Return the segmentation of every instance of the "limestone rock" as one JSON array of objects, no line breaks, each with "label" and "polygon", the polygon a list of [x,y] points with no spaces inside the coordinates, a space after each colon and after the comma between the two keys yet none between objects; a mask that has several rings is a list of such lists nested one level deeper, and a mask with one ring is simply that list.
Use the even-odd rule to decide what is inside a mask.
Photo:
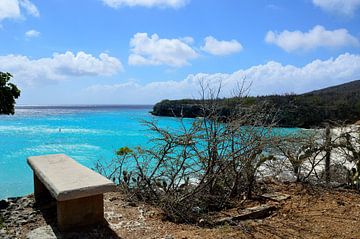
[{"label": "limestone rock", "polygon": [[29,239],[57,239],[57,237],[53,231],[50,225],[41,227],[38,228],[33,230],[27,234],[26,238]]},{"label": "limestone rock", "polygon": [[274,192],[276,193],[268,193],[261,195],[261,197],[274,201],[279,202],[287,199],[291,197],[291,196],[287,194],[280,193]]}]

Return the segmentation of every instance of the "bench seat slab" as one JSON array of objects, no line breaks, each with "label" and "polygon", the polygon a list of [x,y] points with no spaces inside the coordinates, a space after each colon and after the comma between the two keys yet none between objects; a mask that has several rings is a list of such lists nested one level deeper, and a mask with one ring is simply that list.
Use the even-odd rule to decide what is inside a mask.
[{"label": "bench seat slab", "polygon": [[71,158],[63,154],[56,154],[52,155],[34,156],[28,158],[28,163],[33,170],[37,177],[46,187],[52,195],[57,201],[64,201],[101,194],[115,190],[115,184],[110,180],[88,168],[80,164]]}]

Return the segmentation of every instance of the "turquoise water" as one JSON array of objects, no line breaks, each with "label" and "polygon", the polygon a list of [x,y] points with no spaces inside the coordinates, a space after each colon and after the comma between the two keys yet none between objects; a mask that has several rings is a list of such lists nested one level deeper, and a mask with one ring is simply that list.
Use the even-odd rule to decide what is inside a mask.
[{"label": "turquoise water", "polygon": [[[123,146],[144,146],[149,145],[150,133],[140,121],[145,120],[157,120],[162,127],[174,128],[179,127],[179,122],[176,118],[160,117],[155,117],[148,114],[152,107],[148,106],[83,106],[79,107],[22,107],[16,109],[16,114],[12,116],[0,115],[0,199],[10,197],[25,195],[33,192],[33,183],[32,172],[25,159],[30,156],[58,153],[65,153],[82,164],[92,168],[97,160],[109,160],[114,157],[115,150]],[[277,134],[291,133],[298,129],[277,129]],[[190,125],[193,119],[185,119],[185,124]]]},{"label": "turquoise water", "polygon": [[[32,193],[33,189],[32,172],[26,162],[26,158],[30,156],[57,153],[65,153],[84,165],[92,167],[97,160],[111,159],[114,155],[114,151],[122,146],[133,146],[144,145],[148,143],[149,136],[145,128],[140,121],[155,118],[148,113],[152,108],[149,106],[111,106],[107,107],[25,107],[17,108],[15,116],[0,116],[0,199]],[[176,119],[161,117],[160,124],[170,126],[177,124]]]}]

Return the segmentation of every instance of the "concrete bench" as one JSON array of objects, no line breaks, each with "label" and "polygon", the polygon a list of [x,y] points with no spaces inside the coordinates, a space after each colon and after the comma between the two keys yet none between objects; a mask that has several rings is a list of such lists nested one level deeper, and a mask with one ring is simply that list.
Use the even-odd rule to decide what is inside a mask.
[{"label": "concrete bench", "polygon": [[64,231],[105,222],[104,215],[103,193],[116,190],[114,183],[101,175],[83,166],[64,154],[53,154],[55,155],[34,156],[27,159],[28,163],[33,170],[34,174],[34,193],[36,202],[40,203],[46,198],[52,197],[56,199],[57,207],[57,220],[59,229]]}]

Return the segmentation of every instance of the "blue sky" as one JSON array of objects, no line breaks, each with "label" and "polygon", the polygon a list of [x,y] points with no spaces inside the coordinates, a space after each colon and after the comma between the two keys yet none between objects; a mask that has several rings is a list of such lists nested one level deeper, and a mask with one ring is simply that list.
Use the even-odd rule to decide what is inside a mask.
[{"label": "blue sky", "polygon": [[81,0],[74,1],[58,0],[44,1],[38,0],[0,0],[0,71],[10,71],[14,76],[14,80],[23,91],[17,104],[152,104],[162,99],[193,98],[198,96],[199,81],[204,81],[213,87],[222,82],[224,96],[229,96],[236,83],[244,79],[252,83],[250,94],[257,95],[294,92],[298,93],[360,79],[360,0],[225,0]]}]

